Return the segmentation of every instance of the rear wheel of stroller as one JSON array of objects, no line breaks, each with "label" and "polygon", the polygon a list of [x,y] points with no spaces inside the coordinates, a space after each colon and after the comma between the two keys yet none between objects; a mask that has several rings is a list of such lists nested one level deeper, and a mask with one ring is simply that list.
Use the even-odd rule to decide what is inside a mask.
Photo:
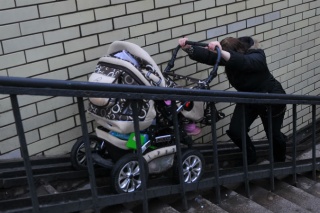
[{"label": "rear wheel of stroller", "polygon": [[[182,153],[182,167],[183,179],[185,183],[192,183],[200,180],[203,174],[204,170],[205,163],[203,155],[199,152],[200,151],[188,149]],[[179,181],[179,169],[177,161],[175,164],[174,174],[174,178],[178,183]]]},{"label": "rear wheel of stroller", "polygon": [[[71,161],[73,167],[78,170],[83,170],[87,169],[87,160],[85,150],[84,138],[79,138],[73,146],[70,153]],[[94,135],[89,135],[89,138],[90,148],[92,151],[96,151],[100,150],[99,146],[100,142],[101,139]]]},{"label": "rear wheel of stroller", "polygon": [[[111,185],[113,189],[116,193],[129,193],[141,189],[142,180],[141,176],[142,176],[141,170],[139,164],[138,155],[136,154],[131,153],[124,156],[117,161],[114,166],[111,172],[111,179],[112,185]],[[146,179],[147,182],[148,176],[148,167],[147,163],[143,157],[144,170]]]}]

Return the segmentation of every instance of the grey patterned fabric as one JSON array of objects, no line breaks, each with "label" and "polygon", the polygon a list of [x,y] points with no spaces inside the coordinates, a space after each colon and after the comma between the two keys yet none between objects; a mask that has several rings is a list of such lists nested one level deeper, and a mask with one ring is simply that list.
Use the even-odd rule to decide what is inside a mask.
[{"label": "grey patterned fabric", "polygon": [[[132,121],[132,109],[131,104],[132,104],[130,100],[122,99],[118,99],[112,98],[108,100],[107,104],[102,106],[96,105],[90,100],[88,111],[99,116],[107,119],[125,121]],[[133,73],[130,74],[131,71],[123,67],[119,66],[115,67],[111,64],[100,62],[96,67],[95,73],[102,74],[102,75],[114,78],[114,81],[110,83],[118,84],[137,85],[141,84],[141,81],[132,77]],[[142,122],[146,117],[147,113],[150,107],[149,100],[143,100],[140,105],[141,109],[140,110],[139,118]]]}]

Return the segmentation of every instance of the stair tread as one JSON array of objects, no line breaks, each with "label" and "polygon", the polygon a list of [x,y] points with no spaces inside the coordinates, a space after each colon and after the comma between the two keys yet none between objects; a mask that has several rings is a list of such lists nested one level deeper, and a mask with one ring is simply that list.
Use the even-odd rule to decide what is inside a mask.
[{"label": "stair tread", "polygon": [[[284,182],[284,181],[275,180],[275,190],[273,193],[286,199],[307,210],[313,212],[317,212],[320,208],[320,199],[308,193],[303,190]],[[269,189],[269,181],[263,180],[259,183],[265,182],[262,186],[261,184],[259,185],[264,187],[262,188]]]},{"label": "stair tread", "polygon": [[186,195],[188,205],[188,209],[186,210],[184,209],[181,198],[180,196],[169,197],[165,197],[161,198],[161,202],[167,203],[179,212],[188,213],[228,213],[220,207],[214,204],[214,202],[210,201],[203,196],[201,196],[207,193],[212,193],[212,191],[208,192],[209,191],[193,191],[191,192],[187,192]]},{"label": "stair tread", "polygon": [[162,203],[156,203],[150,204],[149,202],[149,212],[156,213],[180,213],[172,207],[166,204]]},{"label": "stair tread", "polygon": [[[155,198],[154,199],[150,199],[148,202],[148,209],[150,213],[179,213],[179,211],[178,211],[171,206],[167,203],[162,201],[161,199]],[[141,201],[140,203],[132,208],[130,208],[133,213],[138,213],[143,212],[143,207]]]},{"label": "stair tread", "polygon": [[238,194],[233,194],[226,200],[225,200],[221,203],[221,207],[227,211],[231,213],[247,213],[252,212],[266,213],[270,213],[271,211],[260,205],[247,198],[244,197]]},{"label": "stair tread", "polygon": [[105,213],[109,212],[116,213],[132,213],[132,211],[131,211],[124,206],[122,205],[113,205],[115,206],[111,206],[101,209],[101,213]]},{"label": "stair tread", "polygon": [[[243,196],[232,190],[228,189],[224,187],[221,187],[221,195],[222,195],[220,207],[225,211],[231,213],[257,213],[255,212],[264,213],[269,213],[273,212],[271,211],[257,203]],[[213,197],[208,194],[209,195],[204,197],[206,198],[212,202],[213,202],[212,198]]]},{"label": "stair tread", "polygon": [[[297,177],[297,181],[295,184],[296,187],[303,190],[304,191],[318,198],[320,198],[320,183],[317,182],[305,176],[299,175]],[[289,184],[292,182],[292,177],[289,177],[283,180]]]},{"label": "stair tread", "polygon": [[[250,199],[273,212],[281,213],[294,212],[306,213],[311,212],[297,205],[278,195],[255,184],[250,184],[250,195],[251,193]],[[237,192],[241,194],[245,194],[245,190],[244,186],[241,186],[236,189]]]},{"label": "stair tread", "polygon": [[196,201],[195,199],[190,201],[188,201],[189,207],[188,211],[184,212],[187,213],[227,213],[227,212],[218,206],[214,204],[208,200],[204,198],[200,198],[200,201]]}]

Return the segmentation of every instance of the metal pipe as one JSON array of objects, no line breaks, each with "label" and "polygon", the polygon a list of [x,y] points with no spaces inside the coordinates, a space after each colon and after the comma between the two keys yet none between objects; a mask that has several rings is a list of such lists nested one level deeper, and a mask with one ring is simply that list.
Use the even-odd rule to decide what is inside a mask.
[{"label": "metal pipe", "polygon": [[312,174],[313,180],[315,180],[317,179],[316,174],[316,169],[317,171],[316,164],[316,106],[314,105],[312,105],[312,161],[313,167]]},{"label": "metal pipe", "polygon": [[[104,84],[89,82],[71,81],[44,79],[14,77],[6,77],[0,76],[0,84],[1,89],[5,89],[7,87],[17,87],[21,89],[23,94],[27,94],[28,90],[21,88],[25,87],[30,89],[35,88],[42,88],[59,89],[63,91],[67,89],[70,90],[83,91],[90,90],[98,96],[103,94],[103,97],[110,97],[109,93],[116,92],[124,93],[128,92],[135,93],[141,93],[143,87],[143,94],[148,95],[162,94],[169,95],[189,96],[189,100],[195,100],[197,96],[209,98],[213,96],[215,97],[255,99],[255,101],[264,99],[273,100],[277,100],[277,104],[289,103],[285,101],[316,101],[318,105],[320,102],[320,96],[313,96],[281,94],[260,93],[248,92],[219,91],[213,90],[197,90],[193,89],[171,88],[166,88],[145,86],[131,85],[109,84]],[[0,91],[0,93],[7,93],[10,91]],[[105,93],[97,93],[99,91]]]},{"label": "metal pipe", "polygon": [[146,175],[143,158],[142,154],[142,150],[140,134],[139,121],[138,114],[139,116],[139,101],[135,100],[134,100],[132,104],[133,116],[133,120],[135,135],[136,144],[138,157],[138,161],[140,169],[141,175],[141,185],[143,196],[143,211],[144,213],[148,213],[148,196],[146,182]]},{"label": "metal pipe", "polygon": [[32,203],[34,213],[36,213],[40,212],[39,207],[39,203],[37,195],[36,188],[35,183],[34,185],[33,175],[29,154],[25,137],[24,130],[21,118],[17,96],[15,95],[10,95],[11,102],[13,110],[17,132],[19,137],[20,147],[21,154],[24,161],[24,166],[25,166],[28,183],[29,187],[29,191]]},{"label": "metal pipe", "polygon": [[90,183],[91,188],[92,196],[93,207],[96,213],[100,212],[99,206],[98,205],[98,196],[96,184],[96,179],[94,171],[92,157],[91,153],[91,149],[86,119],[85,114],[85,110],[83,100],[83,98],[79,97],[78,96],[77,100],[81,125],[82,133],[84,141],[86,157],[88,170]]},{"label": "metal pipe", "polygon": [[173,125],[174,129],[174,133],[176,148],[177,162],[179,174],[180,188],[181,190],[182,202],[184,210],[186,210],[188,209],[188,205],[186,196],[185,192],[185,187],[183,171],[182,164],[182,154],[180,142],[180,133],[179,128],[182,128],[179,126],[178,119],[177,108],[176,104],[172,104],[177,102],[173,101],[175,100],[171,100],[171,106]]},{"label": "metal pipe", "polygon": [[242,114],[242,123],[241,127],[242,147],[243,167],[244,175],[244,179],[246,196],[249,198],[250,196],[249,180],[248,171],[247,151],[247,144],[246,137],[247,131],[246,127],[245,110],[245,105],[243,104],[241,104]]},{"label": "metal pipe", "polygon": [[272,127],[273,129],[272,122],[272,110],[271,105],[268,105],[268,133],[269,151],[270,169],[270,183],[271,191],[273,191],[275,190],[274,173],[274,164],[273,147],[273,136]]},{"label": "metal pipe", "polygon": [[292,156],[293,162],[292,168],[293,172],[293,183],[295,184],[297,183],[297,179],[296,166],[297,168],[296,155],[297,150],[296,143],[296,131],[297,115],[296,104],[294,104],[293,107],[293,139],[292,137],[293,148],[292,152],[293,158]]},{"label": "metal pipe", "polygon": [[216,125],[216,109],[215,104],[211,102],[210,104],[211,120],[211,129],[212,139],[213,151],[214,169],[214,175],[215,179],[214,179],[216,187],[215,186],[216,204],[220,204],[221,202],[220,184],[219,177],[219,171],[218,152],[217,142]]}]

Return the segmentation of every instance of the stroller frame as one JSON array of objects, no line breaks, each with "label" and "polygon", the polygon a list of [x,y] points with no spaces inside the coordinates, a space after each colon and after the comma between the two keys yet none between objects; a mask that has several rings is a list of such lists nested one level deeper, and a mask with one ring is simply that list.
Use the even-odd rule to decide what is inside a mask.
[{"label": "stroller frame", "polygon": [[[98,165],[106,169],[111,170],[111,187],[115,193],[124,193],[133,192],[141,188],[141,170],[145,172],[147,177],[149,174],[156,175],[161,175],[166,172],[171,174],[175,181],[179,181],[179,169],[177,161],[175,140],[172,119],[172,107],[165,104],[164,101],[155,101],[155,106],[158,111],[157,116],[160,112],[162,116],[162,125],[152,125],[140,132],[141,150],[143,157],[143,165],[144,169],[140,169],[136,144],[128,148],[128,141],[109,134],[109,130],[102,126],[98,126],[95,130],[96,135],[89,135],[89,141],[94,164]],[[186,183],[192,183],[200,180],[203,174],[205,162],[201,153],[192,147],[193,142],[191,137],[181,128],[183,120],[180,112],[190,102],[186,101],[179,106],[177,110],[178,115],[180,142],[185,145],[182,149],[182,159],[183,181]],[[174,49],[172,57],[165,70],[162,74],[166,77],[172,76],[175,79],[183,79],[190,80],[197,84],[196,89],[209,89],[209,83],[216,77],[218,66],[221,56],[220,49],[216,48],[218,54],[218,58],[215,65],[208,78],[204,80],[198,80],[180,75],[168,73],[174,66],[174,62],[180,49],[180,45]],[[83,138],[79,138],[72,148],[70,155],[72,164],[75,169],[80,170],[87,169],[84,140]],[[187,41],[187,44],[206,47],[208,45],[203,43]],[[221,113],[217,113],[217,121],[225,116]],[[208,116],[203,120],[206,125],[210,121]],[[134,133],[130,134],[131,139],[135,137]]]}]

